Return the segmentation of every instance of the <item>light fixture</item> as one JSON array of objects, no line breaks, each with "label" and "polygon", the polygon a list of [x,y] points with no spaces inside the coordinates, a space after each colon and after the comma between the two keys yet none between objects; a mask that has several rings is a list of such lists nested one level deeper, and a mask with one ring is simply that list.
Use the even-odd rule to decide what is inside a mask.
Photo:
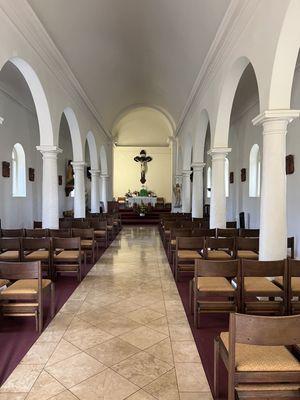
[{"label": "light fixture", "polygon": [[2,125],[4,121],[4,118],[0,117],[0,125]]}]

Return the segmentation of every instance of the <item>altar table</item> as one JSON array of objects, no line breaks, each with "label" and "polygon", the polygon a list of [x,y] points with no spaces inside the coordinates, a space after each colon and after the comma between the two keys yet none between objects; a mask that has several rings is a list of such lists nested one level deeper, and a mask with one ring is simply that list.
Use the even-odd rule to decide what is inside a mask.
[{"label": "altar table", "polygon": [[127,200],[129,207],[133,207],[134,202],[135,203],[139,205],[142,203],[143,203],[146,205],[148,205],[150,202],[152,206],[156,206],[155,205],[157,201],[157,197],[139,196],[135,196],[137,197],[129,197]]}]

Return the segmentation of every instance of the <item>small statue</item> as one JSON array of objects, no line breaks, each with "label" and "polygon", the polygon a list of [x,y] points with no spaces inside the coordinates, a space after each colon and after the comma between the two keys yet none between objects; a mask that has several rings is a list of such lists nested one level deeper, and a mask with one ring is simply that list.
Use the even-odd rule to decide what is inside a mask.
[{"label": "small statue", "polygon": [[68,197],[74,188],[74,172],[71,159],[70,161],[69,159],[66,172],[66,181],[65,192],[67,197]]},{"label": "small statue", "polygon": [[173,191],[175,196],[175,207],[177,208],[181,207],[181,193],[182,185],[178,184],[180,183],[175,183],[177,184],[173,187]]}]

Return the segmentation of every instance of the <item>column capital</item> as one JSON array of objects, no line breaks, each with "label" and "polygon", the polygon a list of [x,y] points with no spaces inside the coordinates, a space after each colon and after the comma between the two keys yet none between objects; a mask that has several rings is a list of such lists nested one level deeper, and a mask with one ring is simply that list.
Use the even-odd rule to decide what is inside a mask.
[{"label": "column capital", "polygon": [[192,164],[193,172],[200,171],[204,168],[206,164],[202,162],[193,162]]},{"label": "column capital", "polygon": [[256,126],[265,125],[263,124],[271,122],[274,123],[283,123],[286,125],[293,121],[295,118],[299,118],[300,114],[300,110],[282,109],[276,109],[272,110],[266,110],[257,116],[252,120],[253,125]]},{"label": "column capital", "polygon": [[189,176],[188,177],[191,175],[192,171],[190,170],[183,170],[182,172],[182,176],[185,177]]},{"label": "column capital", "polygon": [[90,171],[91,176],[97,176],[95,177],[100,176],[100,170],[92,169]]},{"label": "column capital", "polygon": [[104,180],[108,179],[109,177],[109,175],[107,174],[101,174],[100,177]]},{"label": "column capital", "polygon": [[86,165],[87,164],[83,161],[72,161],[71,163],[72,165],[74,170],[83,170]]},{"label": "column capital", "polygon": [[57,146],[47,145],[39,145],[41,146],[36,146],[36,149],[42,153],[44,159],[45,158],[56,158],[58,154],[63,152],[64,151]]},{"label": "column capital", "polygon": [[211,149],[206,153],[212,157],[212,159],[225,159],[226,156],[231,152],[231,148],[223,147],[216,147]]}]

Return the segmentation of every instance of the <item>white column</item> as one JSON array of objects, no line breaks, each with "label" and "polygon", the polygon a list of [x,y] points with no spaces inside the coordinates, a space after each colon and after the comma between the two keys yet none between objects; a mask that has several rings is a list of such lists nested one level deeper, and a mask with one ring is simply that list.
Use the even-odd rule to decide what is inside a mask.
[{"label": "white column", "polygon": [[96,170],[92,169],[90,170],[91,176],[91,213],[99,213],[100,203],[100,191],[99,187],[100,181],[100,170]]},{"label": "white column", "polygon": [[171,183],[172,203],[172,207],[174,207],[175,203],[175,196],[173,190],[173,188],[176,183],[176,172],[177,152],[177,141],[175,137],[174,136],[170,136],[168,137],[168,141],[171,151],[171,170],[172,176]]},{"label": "white column", "polygon": [[189,170],[186,170],[182,171],[182,212],[185,213],[190,213],[191,211],[191,183],[190,179],[191,171]]},{"label": "white column", "polygon": [[196,162],[192,164],[193,170],[193,182],[192,203],[192,217],[195,218],[202,218],[203,216],[203,169],[206,163]]},{"label": "white column", "polygon": [[42,153],[43,165],[42,192],[42,224],[43,228],[56,229],[59,227],[59,213],[58,190],[58,183],[57,160],[57,155],[63,151],[55,146],[45,146],[37,146],[37,150],[38,150]]},{"label": "white column", "polygon": [[285,167],[287,126],[293,119],[299,117],[300,112],[296,110],[267,110],[253,119],[253,125],[263,125],[263,152],[262,175],[261,201],[260,212],[260,252],[259,259],[268,261],[284,259],[287,255],[287,227],[286,204],[286,174]]},{"label": "white column", "polygon": [[210,209],[210,228],[226,228],[226,205],[225,182],[225,161],[226,155],[232,150],[229,148],[214,148],[208,151],[208,153],[212,158],[212,177]]},{"label": "white column", "polygon": [[105,174],[101,174],[101,181],[102,195],[102,199],[101,199],[104,205],[104,212],[107,212],[107,181],[109,177],[109,175]]},{"label": "white column", "polygon": [[85,165],[86,165],[84,161],[73,161],[72,164],[74,172],[74,218],[85,218],[86,213],[85,196],[85,177],[84,179]]}]

